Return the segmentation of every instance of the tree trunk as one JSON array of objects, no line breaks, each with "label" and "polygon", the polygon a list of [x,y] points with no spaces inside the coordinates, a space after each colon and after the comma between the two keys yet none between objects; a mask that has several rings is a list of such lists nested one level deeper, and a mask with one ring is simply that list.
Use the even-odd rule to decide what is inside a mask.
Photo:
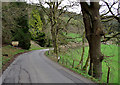
[{"label": "tree trunk", "polygon": [[[101,46],[100,46],[101,45],[101,37],[100,36],[96,36],[96,35],[95,36],[94,35],[90,37],[91,38],[89,42],[89,50],[90,50],[90,69],[89,69],[89,75],[91,75],[92,74],[92,70],[93,70],[93,77],[98,78],[98,79],[101,79],[102,76],[102,58],[101,58],[103,56],[101,55]],[[93,63],[93,67],[92,67],[92,63]],[[93,68],[93,69],[92,69]]]},{"label": "tree trunk", "polygon": [[[86,37],[88,41],[89,45],[90,59],[90,66],[89,73],[91,76],[92,72],[92,67],[93,69],[93,77],[98,78],[96,79],[101,79],[102,75],[102,63],[103,57],[101,53],[101,38],[103,34],[103,32],[100,20],[99,9],[99,2],[90,2],[90,5],[89,5],[85,2],[80,2],[82,10],[84,23],[85,25]],[[93,63],[93,68],[92,66]]]},{"label": "tree trunk", "polygon": [[55,55],[58,59],[58,35],[57,28],[57,24],[56,20],[57,22],[56,15],[55,2],[51,2],[52,6],[50,4],[50,14],[49,18],[50,16],[51,28],[52,39],[54,50]]},{"label": "tree trunk", "polygon": [[55,53],[58,60],[58,34],[56,34],[55,41]]},{"label": "tree trunk", "polygon": [[57,36],[54,30],[54,29],[55,28],[51,29],[52,39],[54,50],[54,52],[57,58],[58,58],[58,45],[57,40],[58,36],[57,38],[58,34]]}]

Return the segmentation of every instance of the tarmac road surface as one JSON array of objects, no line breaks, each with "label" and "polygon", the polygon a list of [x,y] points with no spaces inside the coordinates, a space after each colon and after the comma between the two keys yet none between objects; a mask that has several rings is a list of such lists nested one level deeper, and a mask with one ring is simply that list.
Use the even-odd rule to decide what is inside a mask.
[{"label": "tarmac road surface", "polygon": [[80,75],[76,74],[65,68],[56,63],[49,59],[44,55],[45,51],[50,50],[48,49],[44,49],[42,50],[37,50],[22,54],[18,56],[15,60],[4,72],[2,76],[2,83],[86,83],[90,84],[88,83],[93,83],[93,82],[87,79]]}]

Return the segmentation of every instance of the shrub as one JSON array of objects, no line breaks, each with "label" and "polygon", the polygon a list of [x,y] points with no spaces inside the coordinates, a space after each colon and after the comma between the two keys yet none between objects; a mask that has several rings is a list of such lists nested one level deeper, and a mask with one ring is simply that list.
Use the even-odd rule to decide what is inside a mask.
[{"label": "shrub", "polygon": [[29,15],[25,14],[21,16],[16,19],[16,22],[18,26],[16,27],[14,33],[13,34],[14,40],[20,41],[19,42],[19,47],[23,48],[24,49],[29,49],[31,44],[30,45],[31,36],[29,31],[28,22],[28,16]]},{"label": "shrub", "polygon": [[46,41],[46,47],[52,47],[52,40],[49,38],[47,38]]},{"label": "shrub", "polygon": [[23,30],[25,29],[19,29],[21,28],[17,29],[13,35],[14,39],[12,40],[17,41],[19,41],[19,45],[18,46],[24,49],[29,49],[31,44],[30,45],[31,36],[29,32],[25,33]]},{"label": "shrub", "polygon": [[[19,44],[20,42],[19,46],[24,49],[29,49],[31,45],[30,40],[31,40],[29,31],[28,33],[26,33],[23,35],[24,39],[19,40]],[[21,34],[21,36],[22,36],[22,35]]]},{"label": "shrub", "polygon": [[37,38],[36,36],[35,41],[37,41],[40,46],[44,47],[46,43],[45,33],[41,32],[40,32],[38,33],[37,34]]},{"label": "shrub", "polygon": [[9,29],[2,28],[2,44],[10,44],[11,40],[12,41],[11,37],[12,37],[11,33]]},{"label": "shrub", "polygon": [[29,32],[28,23],[28,8],[27,10],[28,5],[26,3],[20,2],[18,2],[14,3],[12,2],[7,4],[4,6],[3,4],[2,17],[3,24],[2,29],[2,33],[3,31],[2,36],[3,44],[10,44],[12,40],[15,41],[19,41],[19,46],[24,49],[28,49],[30,48],[30,44],[31,36]]}]

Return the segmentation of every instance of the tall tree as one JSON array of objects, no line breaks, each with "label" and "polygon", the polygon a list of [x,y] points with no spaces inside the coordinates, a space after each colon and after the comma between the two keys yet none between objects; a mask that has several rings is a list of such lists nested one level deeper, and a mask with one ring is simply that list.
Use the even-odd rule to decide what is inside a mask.
[{"label": "tall tree", "polygon": [[47,15],[50,22],[51,30],[52,39],[54,50],[54,52],[58,58],[58,37],[59,31],[65,29],[67,25],[69,22],[72,18],[70,18],[67,22],[67,24],[65,24],[65,26],[62,25],[63,23],[62,19],[60,18],[63,13],[65,13],[66,10],[63,10],[68,6],[61,6],[61,4],[63,0],[59,1],[58,3],[58,1],[56,2],[48,1],[50,2],[45,2],[49,7],[47,11],[45,7],[44,9],[43,3],[40,3],[40,5],[45,13]]},{"label": "tall tree", "polygon": [[99,2],[90,2],[90,4],[89,4],[86,2],[80,2],[82,10],[83,18],[85,27],[86,37],[88,41],[89,45],[90,61],[90,66],[89,73],[91,76],[92,72],[93,69],[93,77],[100,79],[101,79],[102,75],[102,64],[103,56],[101,52],[101,40],[103,33],[104,35],[102,28],[100,16],[99,11],[100,5],[99,7]]},{"label": "tall tree", "polygon": [[30,18],[29,22],[30,32],[32,36],[33,39],[35,39],[42,30],[42,26],[43,24],[41,18],[41,17],[37,8],[35,6],[32,10],[31,14],[29,15],[31,15]]}]

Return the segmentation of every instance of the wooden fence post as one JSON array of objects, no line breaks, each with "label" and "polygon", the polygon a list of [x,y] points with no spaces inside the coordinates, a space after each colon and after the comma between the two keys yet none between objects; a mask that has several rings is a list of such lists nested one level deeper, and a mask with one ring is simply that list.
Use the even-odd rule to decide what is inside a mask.
[{"label": "wooden fence post", "polygon": [[74,58],[73,61],[72,68],[74,68]]},{"label": "wooden fence post", "polygon": [[109,83],[109,77],[110,71],[110,67],[108,67],[107,79],[107,83]]},{"label": "wooden fence post", "polygon": [[64,64],[64,57],[62,60],[62,64]]},{"label": "wooden fence post", "polygon": [[48,54],[49,56],[49,52],[48,50]]},{"label": "wooden fence post", "polygon": [[67,64],[67,58],[66,60],[66,66]]}]

